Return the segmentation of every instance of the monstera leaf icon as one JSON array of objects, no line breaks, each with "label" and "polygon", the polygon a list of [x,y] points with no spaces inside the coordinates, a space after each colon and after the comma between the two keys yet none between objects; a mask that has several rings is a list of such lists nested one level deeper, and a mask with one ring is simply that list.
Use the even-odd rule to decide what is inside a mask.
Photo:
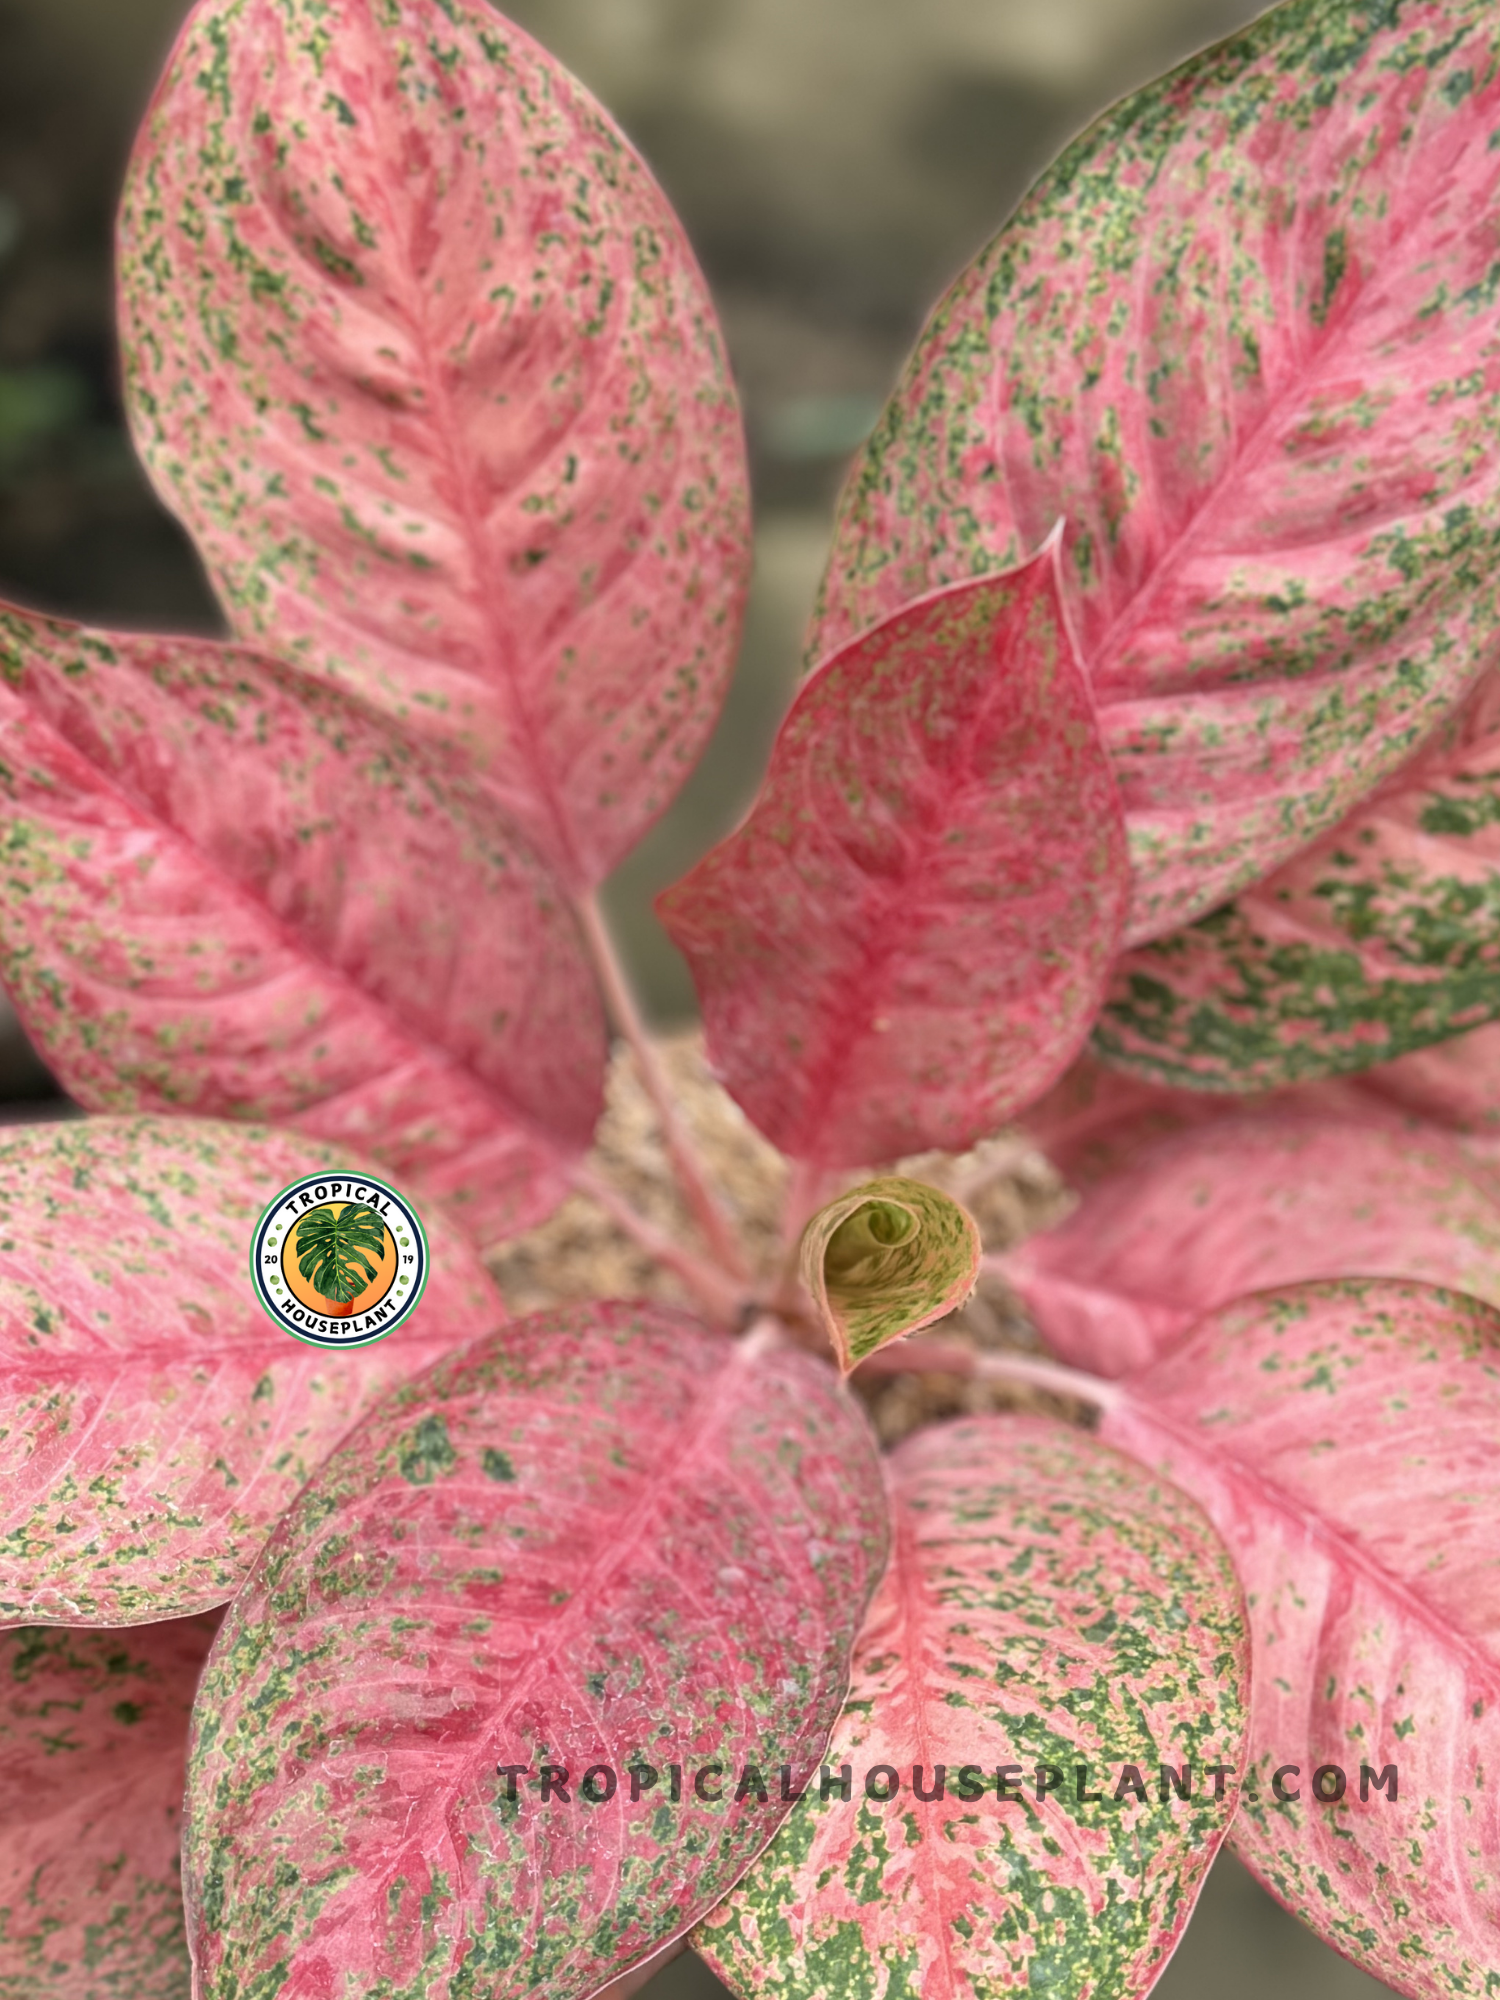
[{"label": "monstera leaf icon", "polygon": [[385,1225],[376,1211],[365,1204],[349,1203],[338,1209],[329,1204],[309,1210],[298,1226],[296,1249],[300,1273],[324,1299],[344,1308],[377,1277],[378,1262],[385,1252]]}]

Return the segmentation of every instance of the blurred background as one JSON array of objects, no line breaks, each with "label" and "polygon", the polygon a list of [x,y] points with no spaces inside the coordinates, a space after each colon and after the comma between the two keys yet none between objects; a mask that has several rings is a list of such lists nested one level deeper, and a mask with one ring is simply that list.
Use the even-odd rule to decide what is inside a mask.
[{"label": "blurred background", "polygon": [[[831,506],[849,456],[869,427],[928,309],[948,280],[1004,219],[1033,174],[1106,102],[1255,14],[1254,0],[514,0],[509,11],[594,88],[649,158],[684,220],[716,294],[746,409],[757,499],[757,574],[739,673],[721,729],[683,799],[611,885],[612,908],[658,1020],[692,1010],[684,973],[649,916],[649,898],[727,828],[747,804],[797,673],[800,636],[826,548]],[[98,621],[213,632],[218,618],[190,548],[155,503],[132,457],[118,407],[110,283],[111,215],[127,146],[186,0],[0,0],[0,595]],[[1318,1944],[1227,1859],[1218,1864],[1184,1943],[1157,1991],[1166,2000],[1357,1999],[1386,1991]],[[0,1121],[66,1110],[0,1001]],[[684,1960],[657,1976],[650,2000],[688,2000],[722,1991],[701,1967]]]}]

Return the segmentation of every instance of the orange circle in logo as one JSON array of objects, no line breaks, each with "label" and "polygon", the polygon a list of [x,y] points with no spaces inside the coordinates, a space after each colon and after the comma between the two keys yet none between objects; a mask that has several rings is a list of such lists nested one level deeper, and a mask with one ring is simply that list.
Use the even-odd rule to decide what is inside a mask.
[{"label": "orange circle in logo", "polygon": [[301,1270],[299,1241],[304,1225],[316,1217],[339,1217],[346,1209],[364,1206],[360,1204],[334,1200],[307,1211],[285,1237],[281,1252],[281,1271],[290,1295],[310,1310],[329,1318],[353,1317],[380,1304],[390,1292],[398,1272],[400,1260],[396,1242],[389,1227],[382,1224],[383,1249],[378,1258],[368,1246],[361,1253],[362,1263],[356,1267],[362,1277],[364,1263],[370,1264],[375,1274],[360,1292],[346,1302],[332,1300],[319,1293]]}]

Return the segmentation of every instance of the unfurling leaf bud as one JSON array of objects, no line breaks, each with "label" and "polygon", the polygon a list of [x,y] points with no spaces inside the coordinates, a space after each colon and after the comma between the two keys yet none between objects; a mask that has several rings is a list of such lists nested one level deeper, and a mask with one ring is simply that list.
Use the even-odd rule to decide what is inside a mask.
[{"label": "unfurling leaf bud", "polygon": [[877,1349],[938,1319],[959,1306],[973,1289],[982,1250],[976,1223],[960,1205],[930,1185],[894,1176],[861,1184],[815,1214],[804,1231],[801,1248],[802,1276],[846,1375]]}]

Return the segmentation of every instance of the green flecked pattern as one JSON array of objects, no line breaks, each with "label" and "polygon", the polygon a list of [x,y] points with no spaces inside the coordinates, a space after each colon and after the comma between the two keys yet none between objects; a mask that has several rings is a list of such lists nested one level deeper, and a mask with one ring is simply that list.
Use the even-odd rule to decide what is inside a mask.
[{"label": "green flecked pattern", "polygon": [[195,1617],[128,1632],[83,1633],[23,1626],[0,1634],[0,2000],[188,2000],[190,1984],[178,1853],[190,1703],[217,1621]]},{"label": "green flecked pattern", "polygon": [[1093,1046],[1107,1061],[1164,1083],[1209,1090],[1259,1090],[1377,1066],[1484,1025],[1500,1014],[1500,677],[1490,676],[1466,711],[1410,772],[1311,849],[1233,903],[1175,935],[1126,955],[1116,970]]},{"label": "green flecked pattern", "polygon": [[[1103,1434],[1194,1494],[1219,1527],[1244,1582],[1257,1664],[1245,1790],[1232,1838],[1238,1852],[1292,1911],[1341,1952],[1413,2000],[1491,2000],[1500,1990],[1496,1924],[1500,1805],[1500,1545],[1495,1528],[1500,1495],[1500,1312],[1464,1295],[1396,1280],[1352,1279],[1265,1292],[1221,1309],[1154,1367],[1126,1382],[1127,1396],[1104,1417]],[[1326,1765],[1324,1801],[1313,1796],[1316,1773]]]},{"label": "green flecked pattern", "polygon": [[676,219],[637,154],[579,82],[483,0],[197,0],[144,124],[128,174],[119,232],[122,349],[132,430],[159,490],[191,532],[239,637],[353,689],[404,727],[471,751],[574,887],[600,879],[674,796],[711,730],[735,655],[749,566],[749,495],[739,411],[711,301]]},{"label": "green flecked pattern", "polygon": [[[1312,1279],[1388,1276],[1447,1286],[1500,1306],[1500,1189],[1490,1171],[1429,1125],[1411,1129],[1347,1098],[1339,1113],[1283,1104],[1252,1110],[1163,1094],[1156,1116],[1163,1121],[1188,1109],[1218,1114],[1165,1131],[1129,1111],[1092,1136],[1083,1199],[1062,1224],[1027,1239],[1002,1257],[1005,1279],[1019,1291],[1052,1353],[1076,1368],[1112,1378],[1132,1373],[1169,1352],[1205,1315],[1248,1293]],[[1077,1187],[1075,1156],[1063,1170]]]},{"label": "green flecked pattern", "polygon": [[326,1353],[293,1340],[264,1311],[249,1282],[245,1260],[262,1210],[286,1185],[305,1176],[358,1164],[292,1134],[202,1120],[101,1118],[0,1132],[0,1623],[131,1626],[211,1608],[234,1596],[278,1516],[342,1435],[388,1387],[504,1321],[504,1305],[475,1253],[439,1211],[428,1215],[432,1275],[418,1307],[390,1339],[354,1353]]},{"label": "green flecked pattern", "polygon": [[[983,1417],[918,1433],[892,1457],[893,1560],[860,1639],[849,1697],[825,1757],[832,1775],[850,1765],[852,1798],[820,1801],[818,1775],[772,1845],[729,1899],[694,1932],[693,1944],[743,2000],[990,2000],[1024,1991],[1064,2000],[1143,1994],[1165,1963],[1230,1820],[1231,1804],[1215,1800],[1206,1767],[1238,1763],[1246,1725],[1250,1657],[1239,1588],[1223,1547],[1194,1503],[1136,1463],[1074,1429],[1037,1417]],[[1195,1767],[1194,1796],[1161,1798],[1160,1765]],[[879,1803],[889,1778],[865,1779],[881,1764],[900,1776],[900,1793]],[[947,1796],[923,1803],[914,1788],[933,1791],[941,1764]],[[1036,1772],[1050,1767],[1058,1779],[1038,1802]],[[1020,1797],[998,1798],[1000,1768]]]},{"label": "green flecked pattern", "polygon": [[1500,382],[1492,365],[1499,275],[1491,223],[1500,197],[1500,72],[1493,0],[1287,0],[1235,35],[1122,101],[1073,143],[940,303],[846,488],[809,653],[819,659],[920,592],[1020,562],[1063,520],[1066,596],[1127,816],[1136,886],[1128,933],[1138,943],[1187,923],[1294,856],[1418,750],[1491,662],[1500,621]]},{"label": "green flecked pattern", "polygon": [[265,1120],[377,1157],[414,1197],[452,1204],[481,1241],[532,1226],[566,1195],[565,1159],[586,1149],[601,1106],[607,1040],[601,1004],[568,899],[495,796],[420,749],[358,702],[262,656],[202,639],[101,632],[0,604],[0,976],[52,1071],[86,1109]]},{"label": "green flecked pattern", "polygon": [[815,1214],[804,1231],[801,1248],[802,1275],[846,1374],[876,1350],[956,1309],[970,1295],[977,1277],[982,1248],[977,1225],[960,1204],[931,1185],[893,1175],[862,1184]]},{"label": "green flecked pattern", "polygon": [[[196,1706],[184,1846],[189,1922],[202,2000],[268,2000],[285,1992],[335,2000],[569,2000],[652,1954],[718,1901],[773,1833],[787,1809],[774,1799],[734,1796],[740,1766],[816,1758],[846,1690],[850,1651],[885,1555],[887,1528],[878,1461],[863,1414],[829,1369],[799,1354],[754,1355],[667,1309],[597,1304],[538,1315],[468,1349],[386,1400],[304,1488],[227,1617]],[[544,1762],[572,1773],[566,1800],[538,1795]],[[630,1766],[650,1765],[658,1781],[630,1799]],[[598,1766],[615,1774],[613,1797],[582,1781]],[[513,1800],[496,1766],[523,1767]],[[670,1764],[687,1774],[673,1802]]]}]

